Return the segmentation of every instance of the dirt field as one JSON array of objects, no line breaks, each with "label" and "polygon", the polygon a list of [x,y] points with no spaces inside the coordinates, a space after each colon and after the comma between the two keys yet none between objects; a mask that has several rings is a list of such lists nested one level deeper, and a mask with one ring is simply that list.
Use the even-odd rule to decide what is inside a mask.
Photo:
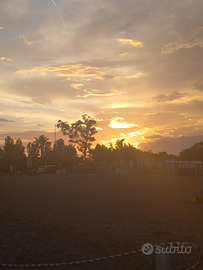
[{"label": "dirt field", "polygon": [[[0,264],[7,263],[15,264],[50,263],[65,262],[83,260],[116,254],[139,249],[146,243],[156,244],[169,241],[185,241],[193,243],[203,250],[203,204],[192,203],[192,198],[203,185],[200,177],[191,177],[169,174],[155,175],[134,173],[126,175],[72,175],[64,174],[29,176],[0,176]],[[124,270],[141,269],[147,270],[156,269],[154,254],[148,256],[141,253],[134,255],[81,265],[61,267],[56,269],[89,269],[93,270],[108,269],[120,269]],[[185,269],[195,264],[198,257],[196,252],[189,254],[176,254],[171,256],[172,269]]]}]

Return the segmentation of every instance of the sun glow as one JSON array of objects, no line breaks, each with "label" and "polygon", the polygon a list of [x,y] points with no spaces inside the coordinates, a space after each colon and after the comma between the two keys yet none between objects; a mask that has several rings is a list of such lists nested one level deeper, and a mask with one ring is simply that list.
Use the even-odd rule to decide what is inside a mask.
[{"label": "sun glow", "polygon": [[137,142],[133,143],[133,146],[138,149],[140,149],[139,145],[140,143],[141,142]]},{"label": "sun glow", "polygon": [[115,117],[111,119],[110,118],[110,123],[109,125],[110,127],[115,129],[116,128],[132,128],[137,126],[139,125],[126,123],[126,120],[125,122],[123,117]]},{"label": "sun glow", "polygon": [[121,133],[120,135],[123,137],[130,138],[141,135],[140,132],[131,132],[129,133]]},{"label": "sun glow", "polygon": [[113,105],[109,105],[108,108],[112,109],[119,108],[126,108],[130,105],[128,104],[111,104]]}]

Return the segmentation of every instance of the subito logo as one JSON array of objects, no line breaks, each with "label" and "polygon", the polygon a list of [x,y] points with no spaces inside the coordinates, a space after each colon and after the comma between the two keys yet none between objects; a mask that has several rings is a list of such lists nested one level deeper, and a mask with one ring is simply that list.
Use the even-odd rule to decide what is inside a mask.
[{"label": "subito logo", "polygon": [[145,243],[142,247],[142,252],[146,255],[151,255],[152,254],[154,250],[153,246],[149,243]]}]

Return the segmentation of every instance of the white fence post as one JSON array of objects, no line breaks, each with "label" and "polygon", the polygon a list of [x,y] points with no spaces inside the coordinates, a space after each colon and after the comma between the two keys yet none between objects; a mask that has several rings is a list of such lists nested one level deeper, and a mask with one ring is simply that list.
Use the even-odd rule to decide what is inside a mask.
[{"label": "white fence post", "polygon": [[156,255],[156,270],[171,270],[170,263],[170,259],[169,254],[163,253],[155,253]]}]

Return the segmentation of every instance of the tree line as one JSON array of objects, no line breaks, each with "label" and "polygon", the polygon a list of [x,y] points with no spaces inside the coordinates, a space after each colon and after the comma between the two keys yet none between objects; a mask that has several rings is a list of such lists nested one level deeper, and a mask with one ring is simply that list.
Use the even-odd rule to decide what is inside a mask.
[{"label": "tree line", "polygon": [[68,145],[62,138],[57,140],[52,144],[47,137],[43,134],[38,137],[34,137],[33,142],[28,142],[25,148],[20,138],[15,141],[9,136],[6,137],[4,145],[0,147],[0,159],[1,165],[3,164],[4,168],[8,170],[8,169],[11,164],[21,168],[26,166],[27,155],[32,157],[36,167],[43,165],[54,164],[59,164],[62,166],[73,166],[79,163],[90,162],[100,163],[105,162],[108,164],[112,163],[116,159],[125,158],[125,162],[135,158],[147,158],[159,160],[174,160],[203,161],[203,142],[199,142],[189,148],[181,150],[178,156],[165,153],[167,152],[152,153],[152,151],[143,151],[134,147],[132,144],[125,143],[124,139],[117,140],[114,146],[110,143],[108,147],[103,144],[97,144],[93,149],[92,145],[95,140],[95,134],[97,133],[96,126],[96,120],[85,113],[81,118],[74,123],[70,123],[59,120],[56,126],[59,128],[64,136],[68,135]]}]

